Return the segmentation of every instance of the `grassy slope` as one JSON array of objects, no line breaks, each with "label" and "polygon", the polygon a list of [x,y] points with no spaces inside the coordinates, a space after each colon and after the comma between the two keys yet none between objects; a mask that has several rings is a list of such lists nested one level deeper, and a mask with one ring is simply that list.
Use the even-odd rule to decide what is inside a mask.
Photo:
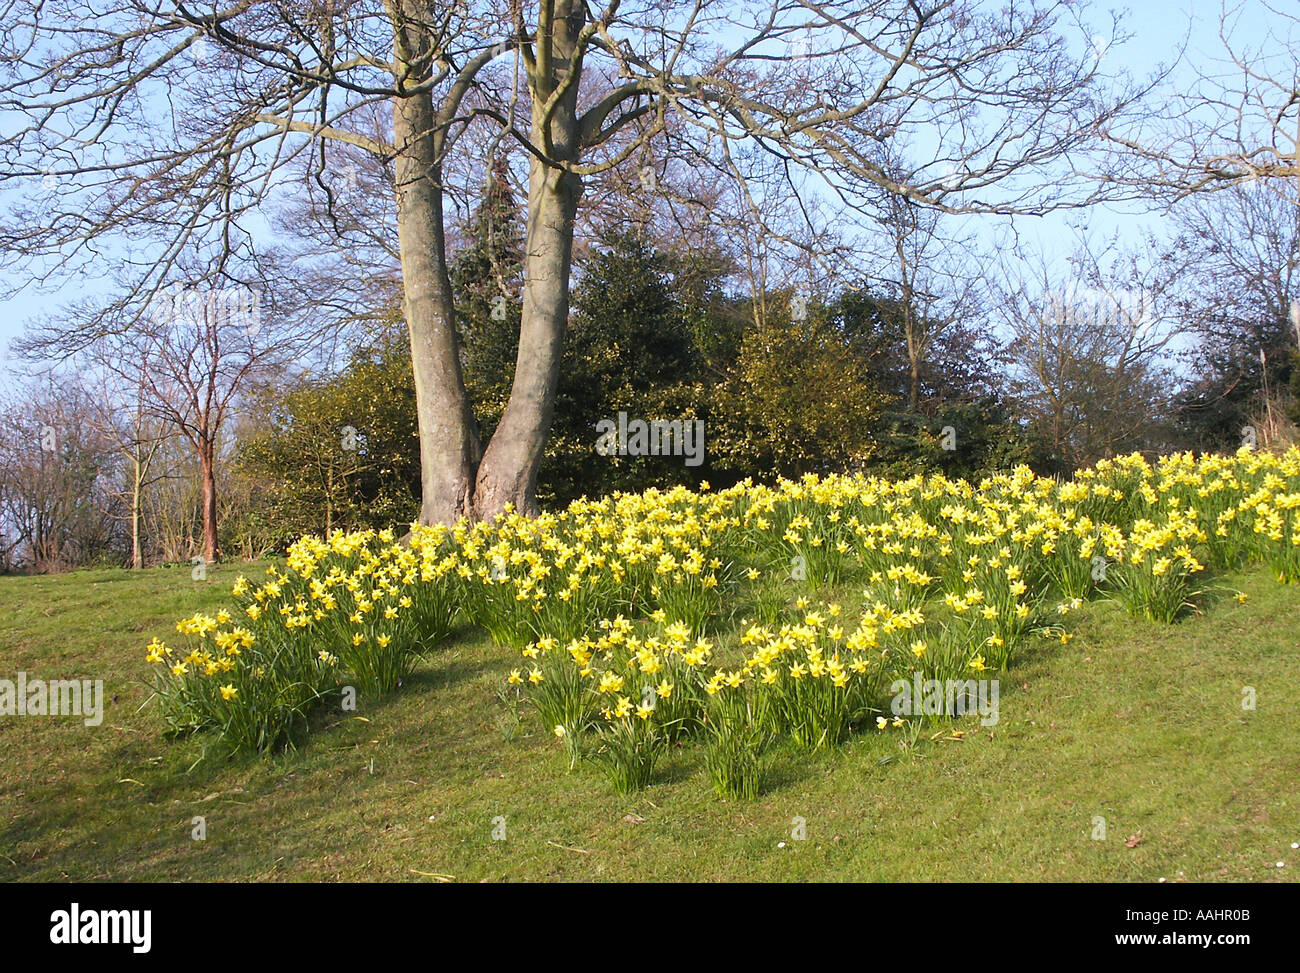
[{"label": "grassy slope", "polygon": [[[836,753],[777,753],[768,789],[752,804],[726,804],[712,795],[696,749],[681,750],[660,767],[658,783],[633,798],[617,797],[591,766],[570,772],[556,740],[530,714],[516,740],[504,741],[495,692],[515,658],[476,633],[464,632],[421,665],[400,694],[351,714],[325,714],[303,749],[287,756],[201,762],[202,740],[166,742],[144,685],[143,645],[155,634],[167,638],[177,617],[222,604],[237,569],[223,566],[204,584],[190,581],[188,570],[88,571],[52,578],[0,578],[0,677],[101,678],[116,700],[97,729],[70,718],[0,719],[0,880],[411,880],[602,879],[773,880],[1293,880],[1300,865],[1300,759],[1300,597],[1259,570],[1219,580],[1251,594],[1247,605],[1220,596],[1209,613],[1168,628],[1131,621],[1112,605],[1094,605],[1074,619],[1072,643],[1040,642],[1002,683],[1001,723],[957,741],[923,741],[913,757],[899,752],[897,734],[865,731]],[[194,815],[206,817],[207,841],[189,838]],[[1256,712],[1240,708],[1245,684],[1258,691]],[[806,818],[806,841],[790,840],[793,817]],[[1096,814],[1108,821],[1107,840],[1090,839]],[[506,841],[492,841],[493,817],[505,817]]]}]

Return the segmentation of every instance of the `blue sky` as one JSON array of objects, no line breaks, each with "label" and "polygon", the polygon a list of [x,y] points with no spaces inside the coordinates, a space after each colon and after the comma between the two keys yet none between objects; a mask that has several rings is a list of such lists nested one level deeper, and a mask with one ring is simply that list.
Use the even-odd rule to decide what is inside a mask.
[{"label": "blue sky", "polygon": [[[1218,34],[1219,0],[1135,0],[1124,15],[1121,30],[1134,35],[1133,40],[1106,49],[1104,68],[1125,69],[1139,78],[1151,72],[1159,62],[1170,60],[1191,19],[1193,29],[1186,63],[1178,69],[1175,80],[1192,78],[1196,67],[1221,56]],[[1064,251],[1071,241],[1070,223],[1084,223],[1094,233],[1137,237],[1149,230],[1161,230],[1163,218],[1133,205],[1126,207],[1097,207],[1084,214],[1076,211],[1035,219],[1016,219],[1015,230],[1022,240],[1035,241],[1047,249]],[[15,299],[0,302],[0,371],[12,371],[8,345],[32,316],[48,313],[71,294],[51,294],[29,287]],[[1257,0],[1246,0],[1247,15],[1239,19],[1236,37],[1248,46],[1266,43],[1266,20]],[[1097,5],[1091,15],[1100,26],[1107,26],[1109,9],[1124,11],[1123,7],[1108,8]],[[992,224],[979,228],[992,233]]]}]

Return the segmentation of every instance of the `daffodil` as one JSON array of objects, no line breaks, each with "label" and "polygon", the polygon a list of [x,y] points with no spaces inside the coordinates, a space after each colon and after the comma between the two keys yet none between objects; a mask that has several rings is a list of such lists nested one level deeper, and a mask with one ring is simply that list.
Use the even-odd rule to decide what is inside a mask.
[{"label": "daffodil", "polygon": [[603,694],[611,694],[620,692],[624,685],[624,678],[612,672],[607,672],[602,677],[598,686],[598,691]]}]

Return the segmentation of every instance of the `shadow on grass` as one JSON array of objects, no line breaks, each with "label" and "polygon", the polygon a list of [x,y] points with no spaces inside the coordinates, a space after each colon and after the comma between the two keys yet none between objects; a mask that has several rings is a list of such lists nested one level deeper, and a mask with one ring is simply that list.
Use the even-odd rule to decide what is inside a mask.
[{"label": "shadow on grass", "polygon": [[675,746],[665,758],[661,759],[655,771],[653,784],[660,785],[680,784],[702,774],[707,782],[702,759],[703,748],[685,741],[680,748]]},{"label": "shadow on grass", "polygon": [[498,666],[476,660],[454,659],[434,663],[431,667],[417,668],[404,679],[399,689],[377,701],[381,705],[389,704],[404,694],[415,692],[428,692],[453,688],[482,676]]}]

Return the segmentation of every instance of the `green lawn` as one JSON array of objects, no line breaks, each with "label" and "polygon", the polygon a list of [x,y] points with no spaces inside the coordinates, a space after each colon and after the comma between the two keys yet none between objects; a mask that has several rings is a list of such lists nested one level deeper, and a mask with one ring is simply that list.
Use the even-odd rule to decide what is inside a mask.
[{"label": "green lawn", "polygon": [[[864,730],[838,751],[813,754],[779,749],[766,790],[752,803],[726,803],[712,795],[697,746],[680,749],[661,765],[656,783],[634,797],[615,796],[595,767],[570,769],[556,738],[531,715],[508,743],[496,691],[517,658],[476,632],[462,632],[420,665],[399,694],[353,713],[324,714],[299,751],[272,758],[202,759],[204,739],[168,741],[149,696],[143,646],[152,636],[173,637],[176,618],[226,603],[229,585],[244,566],[220,566],[196,584],[185,567],[140,572],[95,570],[54,577],[0,577],[0,677],[103,678],[110,702],[102,726],[86,727],[79,718],[0,717],[0,880],[924,880],[1245,881],[1294,880],[1300,865],[1300,715],[1300,589],[1281,587],[1263,570],[1216,579],[1250,594],[1247,604],[1219,595],[1208,612],[1167,628],[1132,621],[1111,604],[1091,605],[1072,619],[1072,642],[1039,642],[1002,681],[1001,720],[991,731],[967,720],[964,740],[923,738],[913,752],[900,751],[897,733]],[[206,841],[190,838],[195,815],[206,819]],[[1256,688],[1257,710],[1242,710],[1244,686]],[[1092,839],[1097,816],[1106,818],[1106,840]],[[806,839],[791,837],[795,817],[805,819]]]}]

